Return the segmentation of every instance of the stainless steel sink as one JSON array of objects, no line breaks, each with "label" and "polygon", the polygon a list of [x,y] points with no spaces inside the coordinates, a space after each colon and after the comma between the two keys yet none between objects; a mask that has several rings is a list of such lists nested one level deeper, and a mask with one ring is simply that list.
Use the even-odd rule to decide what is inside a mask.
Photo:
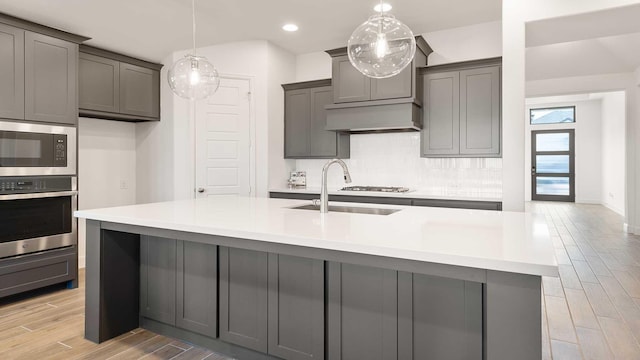
[{"label": "stainless steel sink", "polygon": [[[341,206],[329,205],[328,209],[330,213],[331,212],[337,212],[356,213],[363,214],[384,215],[388,215],[392,214],[401,210],[401,209],[376,208],[360,207]],[[298,206],[290,208],[293,209],[312,210],[319,211],[320,209],[320,205],[309,204],[307,205]]]}]

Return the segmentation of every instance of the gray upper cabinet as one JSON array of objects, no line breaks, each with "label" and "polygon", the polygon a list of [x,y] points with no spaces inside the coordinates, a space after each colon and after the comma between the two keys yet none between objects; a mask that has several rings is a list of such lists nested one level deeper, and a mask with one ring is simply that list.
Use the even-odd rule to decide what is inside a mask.
[{"label": "gray upper cabinet", "polygon": [[143,121],[156,121],[160,119],[160,70],[163,65],[151,63],[90,46],[82,45],[80,49],[79,81],[80,87],[80,116],[136,122]]},{"label": "gray upper cabinet", "polygon": [[309,89],[301,89],[297,90],[285,91],[285,158],[292,158],[308,156],[309,152],[308,136],[310,129],[311,98]]},{"label": "gray upper cabinet", "polygon": [[118,61],[81,52],[79,55],[79,87],[81,90],[79,96],[79,108],[108,112],[118,112],[120,107],[119,103],[120,71],[120,62]]},{"label": "gray upper cabinet", "polygon": [[459,154],[459,105],[460,101],[459,88],[459,72],[445,72],[443,73],[427,74],[424,78],[425,107],[423,110],[423,131],[421,132],[422,148],[423,154],[438,155],[444,155]]},{"label": "gray upper cabinet", "polygon": [[0,13],[0,118],[73,125],[77,124],[78,112],[78,44],[88,39],[84,37],[65,32]]},{"label": "gray upper cabinet", "polygon": [[77,71],[78,45],[62,40],[48,36],[27,31],[25,35],[25,120],[70,124],[76,124],[78,115],[77,98]]},{"label": "gray upper cabinet", "polygon": [[424,126],[421,135],[421,157],[501,157],[501,93],[500,58],[491,59],[454,64],[441,65],[423,69],[424,102],[423,119]]},{"label": "gray upper cabinet", "polygon": [[499,66],[460,71],[460,154],[500,154],[500,73]]},{"label": "gray upper cabinet", "polygon": [[283,85],[285,92],[285,135],[284,150],[285,158],[331,158],[335,157],[344,158],[349,158],[349,135],[325,130],[326,124],[326,111],[325,106],[333,102],[333,94],[330,80],[319,80],[307,82]]},{"label": "gray upper cabinet", "polygon": [[367,101],[413,98],[415,103],[422,104],[421,88],[417,86],[417,68],[426,66],[428,55],[433,51],[422,37],[418,36],[416,40],[416,51],[414,59],[409,65],[398,74],[389,78],[379,79],[369,78],[358,71],[349,61],[346,48],[340,48],[326,51],[332,58],[333,103],[337,104]]},{"label": "gray upper cabinet", "polygon": [[160,110],[159,105],[159,96],[155,96],[160,86],[159,79],[160,76],[159,71],[138,66],[126,63],[121,63],[120,68],[120,103],[121,105],[120,112],[125,114],[150,118],[158,118]]},{"label": "gray upper cabinet", "polygon": [[19,119],[24,119],[24,30],[2,24],[0,24],[0,118]]},{"label": "gray upper cabinet", "polygon": [[370,79],[358,71],[350,62],[347,55],[343,55],[332,58],[332,78],[334,85],[333,102],[338,103],[371,100],[371,83]]},{"label": "gray upper cabinet", "polygon": [[415,77],[416,67],[409,65],[398,74],[389,78],[377,79],[371,79],[371,100],[376,100],[411,97],[413,90],[413,84]]}]

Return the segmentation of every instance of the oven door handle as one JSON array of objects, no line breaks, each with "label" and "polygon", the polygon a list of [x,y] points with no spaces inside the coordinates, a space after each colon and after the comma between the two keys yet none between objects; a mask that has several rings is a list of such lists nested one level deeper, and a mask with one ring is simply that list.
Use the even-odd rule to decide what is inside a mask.
[{"label": "oven door handle", "polygon": [[79,193],[76,191],[59,191],[57,192],[35,193],[12,194],[8,195],[0,195],[0,201],[5,200],[11,200],[32,199],[47,198],[58,197],[71,196],[75,196]]}]

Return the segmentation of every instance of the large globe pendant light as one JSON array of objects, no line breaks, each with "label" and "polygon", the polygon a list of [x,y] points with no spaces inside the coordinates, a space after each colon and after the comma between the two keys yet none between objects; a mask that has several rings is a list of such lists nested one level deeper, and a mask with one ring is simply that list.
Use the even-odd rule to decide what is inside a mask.
[{"label": "large globe pendant light", "polygon": [[364,75],[373,78],[387,78],[398,74],[413,60],[416,49],[416,43],[412,30],[392,15],[384,13],[381,1],[379,13],[372,16],[365,22],[355,29],[348,41],[348,56],[352,65]]},{"label": "large globe pendant light", "polygon": [[196,32],[195,9],[195,0],[192,0],[192,20],[193,52],[176,61],[168,71],[168,82],[173,92],[180,97],[193,100],[200,100],[208,97],[217,91],[220,81],[218,73],[214,66],[205,57],[196,55]]}]

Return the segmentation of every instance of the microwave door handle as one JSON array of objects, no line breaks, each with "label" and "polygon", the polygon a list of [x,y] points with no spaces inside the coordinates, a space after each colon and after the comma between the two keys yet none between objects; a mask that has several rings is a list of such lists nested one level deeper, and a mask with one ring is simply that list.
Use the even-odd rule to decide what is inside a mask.
[{"label": "microwave door handle", "polygon": [[0,195],[0,201],[7,200],[35,199],[42,198],[62,197],[67,196],[75,196],[79,193],[76,191],[61,191],[57,192],[35,193],[9,194],[11,195]]}]

